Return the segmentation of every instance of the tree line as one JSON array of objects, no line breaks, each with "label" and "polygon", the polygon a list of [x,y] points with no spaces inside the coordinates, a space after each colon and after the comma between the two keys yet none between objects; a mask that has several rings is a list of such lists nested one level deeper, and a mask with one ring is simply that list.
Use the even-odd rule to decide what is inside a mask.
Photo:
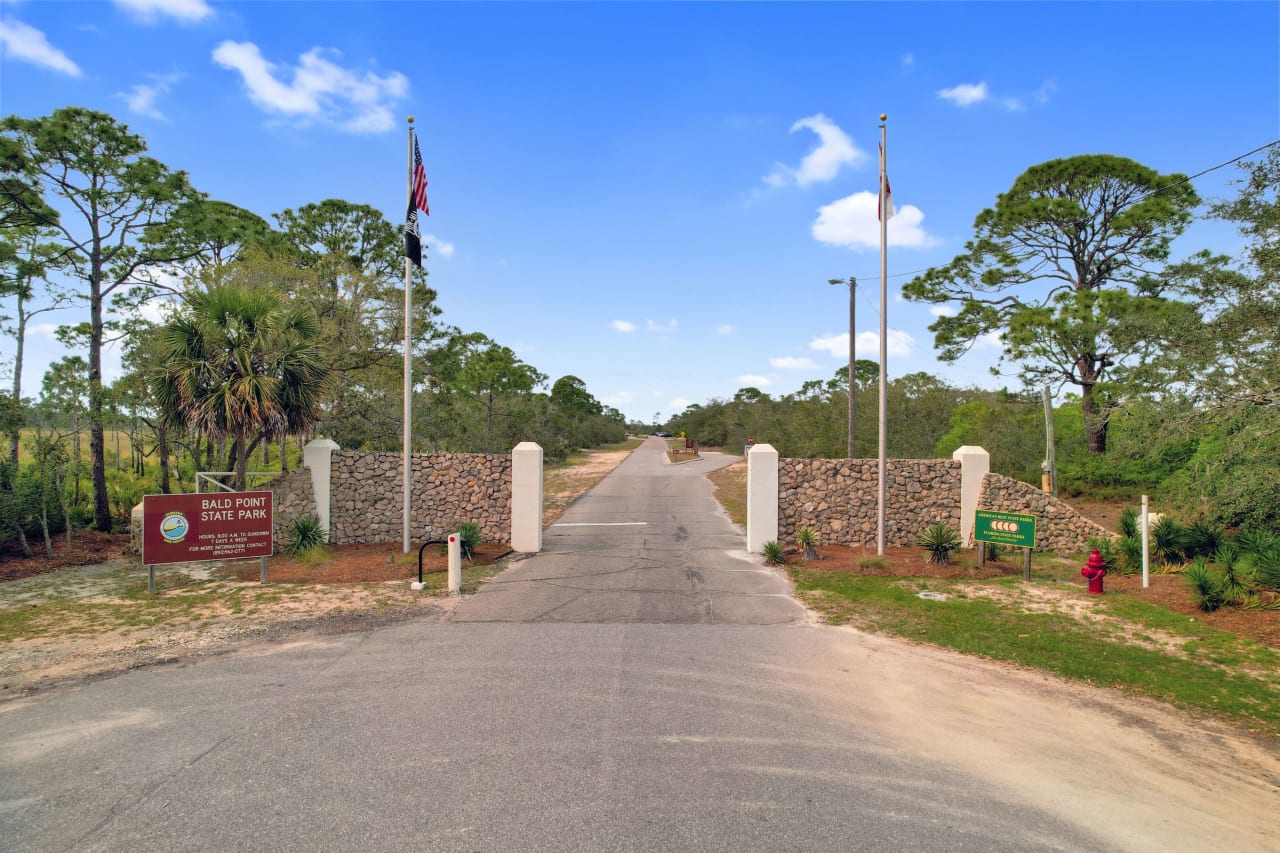
[{"label": "tree line", "polygon": [[[106,113],[69,106],[39,118],[8,117],[0,121],[0,294],[5,332],[13,337],[12,385],[0,398],[0,431],[10,439],[0,472],[0,539],[15,537],[27,551],[26,535],[40,528],[48,545],[50,533],[87,523],[104,532],[120,525],[141,493],[191,488],[195,470],[232,470],[232,485],[243,488],[250,463],[288,470],[303,439],[322,434],[351,449],[399,450],[402,432],[403,267],[401,230],[370,205],[332,198],[272,214],[272,223],[230,202],[212,199],[191,185],[188,175],[147,155],[146,140]],[[519,440],[537,440],[553,460],[579,447],[620,440],[626,434],[623,415],[596,400],[577,376],[550,379],[497,341],[443,323],[425,270],[411,267],[414,449],[503,453]],[[58,339],[79,353],[51,365],[35,398],[21,385],[26,338],[34,318],[55,310],[75,313],[75,319],[58,327]],[[103,350],[114,341],[122,344],[124,376],[108,384],[103,377]],[[108,431],[127,435],[128,463],[108,467]],[[163,322],[149,322],[140,308],[157,299],[168,307]],[[83,471],[79,444],[88,435],[88,471]]]}]

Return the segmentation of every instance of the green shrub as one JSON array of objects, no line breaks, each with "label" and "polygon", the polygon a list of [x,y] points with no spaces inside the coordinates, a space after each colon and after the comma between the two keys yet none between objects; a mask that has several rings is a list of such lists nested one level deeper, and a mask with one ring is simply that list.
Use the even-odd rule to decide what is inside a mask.
[{"label": "green shrub", "polygon": [[814,547],[819,541],[818,533],[810,528],[806,527],[797,528],[795,535],[796,541],[803,549],[803,556],[805,560],[814,560],[819,559],[819,556]]},{"label": "green shrub", "polygon": [[1220,578],[1209,569],[1205,560],[1201,557],[1194,560],[1184,573],[1194,601],[1198,608],[1205,612],[1211,612],[1221,607],[1224,602],[1224,592]]},{"label": "green shrub", "polygon": [[1122,574],[1135,574],[1142,571],[1142,543],[1140,538],[1136,536],[1124,536],[1118,541],[1117,546],[1120,556],[1117,567],[1118,571]]},{"label": "green shrub", "polygon": [[327,542],[327,535],[321,526],[318,517],[312,515],[296,517],[286,526],[284,531],[285,543],[281,552],[291,556],[300,556],[314,549],[324,546]]},{"label": "green shrub", "polygon": [[1254,569],[1257,583],[1275,590],[1280,591],[1280,543],[1252,555],[1251,559]]},{"label": "green shrub", "polygon": [[1191,558],[1199,556],[1212,556],[1224,540],[1222,530],[1203,520],[1199,520],[1186,527],[1186,557]]},{"label": "green shrub", "polygon": [[471,521],[458,524],[456,533],[459,538],[462,556],[468,559],[473,559],[476,546],[484,544],[485,540],[479,523]]},{"label": "green shrub", "polygon": [[951,553],[959,548],[961,544],[959,532],[942,522],[936,522],[929,525],[917,535],[916,545],[930,552],[928,563],[938,565],[949,565],[951,561]]},{"label": "green shrub", "polygon": [[1180,564],[1186,561],[1189,538],[1187,530],[1182,524],[1172,517],[1164,517],[1151,528],[1149,539],[1149,551],[1152,562],[1165,566]]},{"label": "green shrub", "polygon": [[785,559],[785,553],[783,545],[776,541],[771,540],[763,544],[762,552],[767,562],[774,565],[781,565]]},{"label": "green shrub", "polygon": [[1266,531],[1252,528],[1239,531],[1234,542],[1243,555],[1256,556],[1280,546],[1280,540],[1274,535]]},{"label": "green shrub", "polygon": [[876,556],[861,556],[857,562],[858,568],[862,570],[872,570],[883,571],[888,570],[892,567],[886,559]]},{"label": "green shrub", "polygon": [[1126,507],[1122,510],[1119,520],[1119,532],[1124,537],[1128,537],[1135,538],[1139,537],[1138,522],[1138,515],[1136,510],[1131,507]]},{"label": "green shrub", "polygon": [[988,562],[999,562],[1001,553],[1004,553],[1004,548],[997,543],[991,542],[985,542],[981,545],[984,549],[984,560]]}]

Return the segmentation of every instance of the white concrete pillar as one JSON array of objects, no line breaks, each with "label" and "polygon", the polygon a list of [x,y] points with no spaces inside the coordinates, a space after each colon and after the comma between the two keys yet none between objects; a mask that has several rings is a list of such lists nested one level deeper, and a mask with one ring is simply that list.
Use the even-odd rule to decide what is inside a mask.
[{"label": "white concrete pillar", "polygon": [[960,531],[961,541],[965,547],[970,547],[976,512],[984,478],[990,470],[990,455],[986,450],[978,446],[965,446],[958,447],[951,457],[961,463],[961,494]]},{"label": "white concrete pillar", "polygon": [[770,444],[756,444],[747,452],[748,472],[747,501],[747,551],[754,553],[762,552],[764,543],[778,539],[779,480],[779,454]]},{"label": "white concrete pillar", "polygon": [[448,594],[453,595],[460,594],[461,576],[461,541],[458,533],[450,533],[447,538],[447,578]]},{"label": "white concrete pillar", "polygon": [[525,553],[541,552],[542,542],[543,492],[543,449],[535,442],[521,442],[512,451],[512,521],[511,546],[514,551]]},{"label": "white concrete pillar", "polygon": [[315,505],[320,526],[327,536],[330,532],[331,506],[331,459],[333,452],[340,449],[336,442],[329,439],[318,439],[310,442],[305,446],[303,453],[303,463],[310,471]]}]

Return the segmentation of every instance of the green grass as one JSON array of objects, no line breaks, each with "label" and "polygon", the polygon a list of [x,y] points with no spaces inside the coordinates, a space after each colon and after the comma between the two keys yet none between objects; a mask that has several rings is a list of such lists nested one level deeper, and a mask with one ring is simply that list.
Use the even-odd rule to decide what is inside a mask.
[{"label": "green grass", "polygon": [[[957,595],[975,582],[928,581],[791,570],[799,591],[826,593],[810,601],[834,623],[852,622],[862,627],[963,652],[1044,670],[1064,677],[1160,699],[1187,708],[1244,720],[1280,736],[1280,654],[1226,632],[1217,631],[1123,595],[1110,596],[1100,611],[1142,627],[1189,638],[1180,654],[1133,642],[1121,631],[1103,631],[1064,612],[1024,612],[1013,602]],[[956,595],[946,602],[923,601],[915,595],[924,588]],[[1017,582],[1005,580],[998,585],[1009,586]]]}]

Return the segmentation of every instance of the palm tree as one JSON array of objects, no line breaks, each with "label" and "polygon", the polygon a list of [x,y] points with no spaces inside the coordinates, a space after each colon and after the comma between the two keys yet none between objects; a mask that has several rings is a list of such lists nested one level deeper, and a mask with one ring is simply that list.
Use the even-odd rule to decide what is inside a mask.
[{"label": "palm tree", "polygon": [[212,436],[232,438],[235,457],[235,489],[245,489],[250,442],[307,430],[320,420],[322,396],[330,375],[321,358],[318,342],[319,324],[310,312],[284,305],[281,293],[265,285],[219,283],[184,297],[185,306],[159,331],[162,365],[153,387],[158,404],[170,419],[199,429]]}]

